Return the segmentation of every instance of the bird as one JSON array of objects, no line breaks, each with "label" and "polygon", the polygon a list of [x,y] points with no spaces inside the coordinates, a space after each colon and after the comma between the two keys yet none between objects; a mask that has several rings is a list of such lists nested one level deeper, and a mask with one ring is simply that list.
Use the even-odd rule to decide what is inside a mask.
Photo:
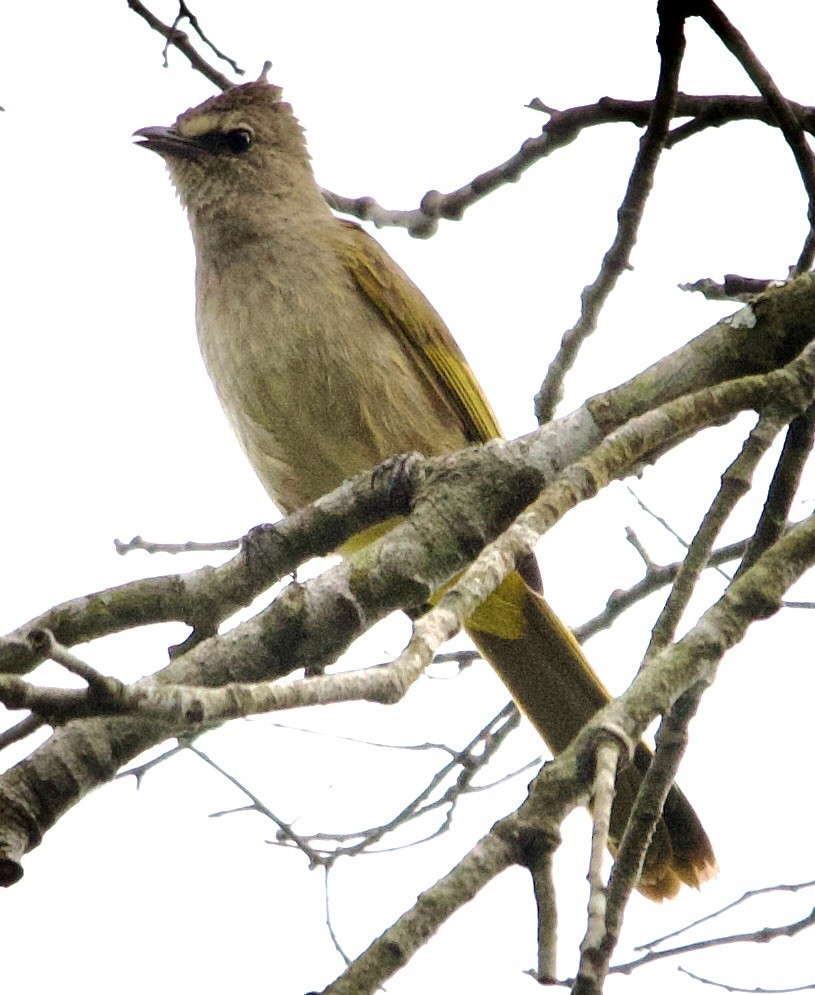
[{"label": "bird", "polygon": [[[339,218],[331,211],[315,179],[302,128],[282,90],[262,77],[230,88],[179,115],[173,126],[150,126],[134,132],[139,144],[162,157],[189,221],[196,255],[196,321],[200,348],[211,381],[240,444],[274,504],[289,514],[391,456],[414,451],[433,458],[502,436],[497,419],[455,339],[429,301],[384,249],[355,222]],[[532,556],[521,573],[512,574],[468,622],[467,631],[554,754],[561,751],[610,698],[572,634],[544,600],[538,564]],[[675,896],[683,883],[696,888],[717,872],[716,858],[707,835],[686,796],[673,785],[656,828],[638,884],[639,892],[656,901]],[[620,771],[611,823],[612,847],[619,841],[650,754],[640,743],[632,763]]]}]

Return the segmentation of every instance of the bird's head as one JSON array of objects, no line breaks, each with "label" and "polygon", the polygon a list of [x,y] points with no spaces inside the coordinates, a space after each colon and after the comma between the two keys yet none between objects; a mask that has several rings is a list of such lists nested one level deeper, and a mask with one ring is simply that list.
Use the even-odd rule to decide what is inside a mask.
[{"label": "bird's head", "polygon": [[166,162],[174,185],[192,220],[201,220],[213,215],[223,217],[251,203],[278,201],[302,194],[304,187],[316,191],[302,129],[293,114],[291,105],[283,101],[281,87],[259,80],[231,88],[180,115],[174,125],[146,127],[134,133],[138,144],[159,154]]}]

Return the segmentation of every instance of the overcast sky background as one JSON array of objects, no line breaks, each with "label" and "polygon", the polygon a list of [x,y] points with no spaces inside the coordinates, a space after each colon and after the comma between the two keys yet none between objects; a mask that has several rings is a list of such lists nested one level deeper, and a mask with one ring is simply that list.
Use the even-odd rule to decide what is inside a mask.
[{"label": "overcast sky background", "polygon": [[[177,53],[161,67],[161,40],[121,3],[14,5],[0,20],[0,144],[3,150],[0,328],[0,410],[5,470],[1,495],[2,632],[61,601],[141,576],[193,568],[214,558],[117,557],[111,541],[138,533],[163,542],[230,538],[275,515],[223,419],[198,355],[193,318],[193,255],[187,226],[159,160],[131,144],[134,129],[167,122],[214,91]],[[511,155],[545,120],[523,106],[536,96],[558,108],[593,102],[602,95],[650,98],[657,74],[655,4],[508,2],[488,11],[466,3],[201,3],[193,7],[207,33],[255,77],[266,58],[307,130],[318,182],[345,195],[370,194],[389,207],[414,207],[427,189],[450,190]],[[325,986],[342,968],[324,927],[322,877],[297,854],[268,846],[275,829],[256,815],[207,816],[244,803],[233,787],[188,755],[154,770],[137,793],[132,778],[101,789],[68,814],[26,861],[26,877],[0,899],[4,984],[38,993],[66,983],[87,993],[244,990],[300,993]],[[509,436],[533,429],[532,396],[609,243],[639,134],[632,126],[595,128],[424,242],[390,229],[377,235],[436,305],[461,343]],[[677,291],[676,283],[727,273],[782,278],[805,235],[805,201],[791,155],[777,134],[743,123],[707,133],[664,156],[633,260],[567,384],[561,414],[621,381],[735,309]],[[661,909],[634,898],[622,949],[706,914],[752,887],[811,879],[811,627],[807,612],[786,612],[759,627],[728,657],[695,722],[681,780],[711,835],[723,870],[716,882]],[[482,665],[459,677],[440,669],[396,708],[346,706],[282,715],[281,723],[322,732],[283,731],[267,716],[204,737],[200,744],[299,828],[351,829],[390,818],[408,784],[421,785],[440,757],[361,746],[336,737],[462,746],[506,699],[498,680]],[[537,989],[521,972],[535,964],[534,908],[527,874],[517,869],[494,883],[386,988],[394,995],[447,989],[520,995]],[[431,845],[339,864],[332,877],[332,922],[349,955],[360,951],[526,794],[526,775],[463,803],[454,833]],[[540,546],[548,597],[573,625],[599,612],[610,590],[639,580],[642,566],[623,534],[632,525],[656,561],[676,560],[679,548],[618,485],[569,516]],[[689,539],[751,420],[744,419],[674,453],[632,484],[639,495]],[[815,9],[794,0],[724,4],[789,98],[815,104],[811,51]],[[732,985],[777,987],[812,982],[811,935],[681,960],[687,967]],[[562,975],[573,970],[587,901],[579,864],[587,855],[588,819],[582,812],[569,817],[560,861]],[[161,667],[183,627],[166,626],[101,641],[78,652],[106,673],[130,680]],[[657,596],[586,648],[610,688],[622,690],[635,672],[661,599]],[[691,22],[681,88],[688,93],[753,92],[742,72],[701,23]],[[671,962],[608,983],[608,992],[695,991]],[[729,918],[721,933],[797,919],[812,907],[811,893]],[[349,658],[359,666],[397,655],[409,630],[400,620],[370,634]],[[533,732],[515,732],[491,774],[508,773],[541,753]],[[742,537],[756,514],[754,504],[738,512],[723,539]],[[722,587],[707,577],[694,604],[696,615]],[[64,681],[55,667],[43,667],[42,681]],[[31,749],[27,742],[2,759],[9,763]],[[811,511],[809,484],[796,515]],[[166,2],[155,13],[171,21],[175,7]]]}]

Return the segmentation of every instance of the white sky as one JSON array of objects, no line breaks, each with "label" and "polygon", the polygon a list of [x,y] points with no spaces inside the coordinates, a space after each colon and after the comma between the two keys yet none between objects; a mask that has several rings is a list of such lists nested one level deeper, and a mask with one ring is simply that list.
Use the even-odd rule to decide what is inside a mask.
[{"label": "white sky", "polygon": [[[204,560],[115,556],[111,540],[138,534],[164,541],[233,537],[274,514],[221,416],[198,356],[193,322],[192,251],[186,225],[159,160],[131,145],[135,128],[167,122],[214,91],[176,55],[161,69],[161,40],[121,4],[51,4],[5,9],[0,22],[0,140],[3,150],[0,329],[0,402],[5,470],[1,501],[2,632],[60,601],[140,576],[191,568]],[[202,0],[193,8],[211,37],[255,76],[266,57],[307,129],[318,180],[339,193],[372,195],[388,207],[413,207],[428,187],[449,190],[507,157],[544,122],[524,105],[534,96],[562,108],[603,96],[650,97],[656,76],[654,4],[578,3],[505,2],[496,10],[460,3],[268,3]],[[322,879],[296,854],[267,847],[273,828],[254,815],[208,820],[208,813],[242,804],[235,791],[189,756],[154,771],[137,794],[130,780],[101,789],[64,818],[26,862],[26,876],[0,903],[4,984],[37,992],[68,984],[88,994],[176,990],[301,992],[325,986],[342,968],[322,925]],[[588,133],[425,243],[393,230],[377,235],[440,309],[471,360],[509,436],[532,429],[532,397],[610,238],[639,132],[621,125]],[[628,376],[733,310],[677,291],[676,283],[730,272],[781,278],[797,256],[805,230],[804,201],[792,158],[779,138],[756,124],[713,131],[665,156],[633,260],[567,387],[562,412]],[[700,713],[681,778],[714,841],[722,868],[718,881],[661,909],[635,899],[624,938],[629,946],[708,913],[751,887],[811,878],[811,798],[798,787],[809,771],[812,679],[806,613],[787,613],[761,626],[728,658]],[[206,737],[201,745],[301,828],[352,828],[389,817],[399,802],[390,785],[421,784],[432,760],[279,729],[261,718]],[[537,990],[521,972],[535,964],[533,905],[527,876],[518,869],[492,885],[387,987],[393,995],[447,989],[515,995]],[[338,865],[332,884],[334,925],[349,954],[361,950],[526,792],[523,778],[464,803],[455,833],[429,846]],[[656,560],[675,560],[680,550],[617,488],[570,516],[541,546],[547,594],[568,622],[579,623],[599,611],[609,591],[639,579],[641,567],[623,534],[632,524]],[[346,706],[283,716],[283,723],[387,742],[466,741],[505,699],[484,665],[455,680],[426,680],[397,709]],[[789,98],[815,104],[811,57],[815,9],[794,0],[725,4]],[[666,458],[634,486],[688,538],[741,440],[741,423]],[[682,960],[689,968],[732,984],[779,986],[813,981],[806,938]],[[128,680],[159,668],[183,630],[169,626],[99,642],[78,652],[106,672]],[[659,597],[586,648],[611,688],[625,687],[645,645]],[[587,819],[581,812],[567,822],[562,859],[562,974],[574,969],[586,895],[573,889],[587,845]],[[692,22],[681,88],[687,92],[751,92],[749,83],[700,24]],[[691,991],[672,962],[608,984],[608,992]],[[812,906],[810,895],[727,921],[733,932],[796,918]],[[398,654],[407,628],[399,623],[373,633],[352,656],[360,665]],[[541,751],[526,728],[514,734],[493,775],[512,770]],[[739,514],[726,539],[742,536],[755,509]],[[710,579],[700,594],[714,598],[721,587]]]}]

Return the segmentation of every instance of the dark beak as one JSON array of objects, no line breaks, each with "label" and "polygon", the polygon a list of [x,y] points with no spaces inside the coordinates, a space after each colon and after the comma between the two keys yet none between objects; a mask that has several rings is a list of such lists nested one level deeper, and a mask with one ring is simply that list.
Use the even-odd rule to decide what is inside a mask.
[{"label": "dark beak", "polygon": [[162,156],[196,160],[203,150],[199,144],[194,139],[182,137],[171,127],[151,126],[135,131],[133,137],[139,139],[138,145],[153,151]]}]

